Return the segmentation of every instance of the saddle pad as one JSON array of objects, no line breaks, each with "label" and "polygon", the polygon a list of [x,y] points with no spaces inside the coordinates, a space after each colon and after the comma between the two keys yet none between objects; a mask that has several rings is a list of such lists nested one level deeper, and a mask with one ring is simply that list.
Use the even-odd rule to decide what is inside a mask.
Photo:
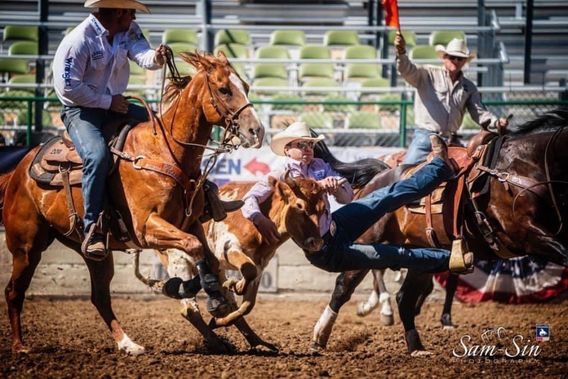
[{"label": "saddle pad", "polygon": [[82,178],[82,166],[81,161],[75,149],[71,149],[64,144],[61,137],[54,137],[41,146],[33,160],[29,170],[30,176],[39,183],[59,187],[63,187],[63,171],[69,171],[70,185],[80,185]]}]

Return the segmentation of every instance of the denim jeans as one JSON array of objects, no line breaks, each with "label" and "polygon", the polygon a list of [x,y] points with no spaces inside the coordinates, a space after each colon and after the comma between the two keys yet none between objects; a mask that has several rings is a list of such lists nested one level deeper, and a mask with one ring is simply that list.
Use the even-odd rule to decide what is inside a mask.
[{"label": "denim jeans", "polygon": [[379,243],[364,245],[354,243],[367,229],[387,213],[391,212],[408,203],[419,199],[430,193],[441,183],[453,177],[453,172],[444,161],[436,157],[430,163],[426,165],[409,178],[376,190],[365,197],[356,200],[344,206],[333,213],[332,218],[336,225],[336,229],[333,235],[327,234],[326,242],[320,252],[305,252],[307,259],[317,267],[330,272],[339,272],[353,270],[390,268],[397,269],[402,267],[416,269],[426,272],[439,272],[448,270],[449,258],[449,251],[441,249],[429,248],[409,248],[402,246]]},{"label": "denim jeans", "polygon": [[407,150],[405,158],[402,164],[417,164],[425,161],[428,155],[432,150],[430,139],[429,140],[430,135],[435,134],[435,133],[424,129],[416,128],[414,130],[414,136]]},{"label": "denim jeans", "polygon": [[83,163],[83,169],[82,188],[85,212],[84,220],[84,230],[87,231],[91,224],[96,222],[103,209],[107,175],[112,163],[111,155],[107,145],[112,136],[112,132],[103,128],[108,121],[141,122],[149,119],[146,109],[130,103],[128,113],[122,114],[98,108],[74,107],[64,107],[61,113],[61,117]]}]

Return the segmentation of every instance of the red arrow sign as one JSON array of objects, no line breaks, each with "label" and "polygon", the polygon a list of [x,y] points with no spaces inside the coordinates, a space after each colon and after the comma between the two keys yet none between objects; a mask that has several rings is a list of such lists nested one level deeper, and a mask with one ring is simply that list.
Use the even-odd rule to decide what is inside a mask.
[{"label": "red arrow sign", "polygon": [[244,166],[244,167],[254,175],[255,175],[259,172],[262,174],[268,174],[270,171],[270,167],[266,164],[262,162],[257,161],[256,157],[255,157]]}]

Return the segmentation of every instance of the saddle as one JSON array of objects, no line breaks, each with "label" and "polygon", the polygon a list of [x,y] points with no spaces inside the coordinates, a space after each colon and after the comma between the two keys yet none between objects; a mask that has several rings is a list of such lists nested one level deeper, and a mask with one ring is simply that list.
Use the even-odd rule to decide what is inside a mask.
[{"label": "saddle", "polygon": [[[480,174],[479,170],[472,170],[476,163],[480,160],[484,161],[490,149],[487,149],[488,144],[496,135],[488,131],[483,130],[471,139],[467,147],[460,147],[452,146],[448,147],[448,156],[457,173],[455,180],[443,183],[430,194],[422,199],[417,203],[406,205],[410,212],[425,215],[426,223],[426,235],[431,246],[439,248],[442,244],[439,237],[443,238],[444,245],[448,245],[453,241],[462,239],[463,220],[461,211],[464,189],[469,187],[479,179]],[[442,214],[445,236],[438,236],[433,226],[432,219],[432,214]],[[425,162],[404,172],[403,177],[407,178],[427,163]]]},{"label": "saddle", "polygon": [[[30,176],[38,183],[44,186],[59,188],[64,188],[65,192],[71,225],[69,230],[64,234],[68,236],[76,232],[81,240],[83,236],[82,223],[74,204],[71,187],[81,185],[83,174],[83,163],[67,132],[61,136],[53,137],[41,146],[33,160],[29,170]],[[107,204],[103,213],[105,217],[100,221],[104,224],[102,229],[111,231],[116,240],[123,242],[130,240],[127,229],[119,212],[115,210],[111,210]],[[127,135],[133,126],[127,123],[109,143],[110,150],[121,152]],[[118,158],[117,154],[113,154],[113,166],[109,171],[109,175],[115,170],[115,163]]]}]

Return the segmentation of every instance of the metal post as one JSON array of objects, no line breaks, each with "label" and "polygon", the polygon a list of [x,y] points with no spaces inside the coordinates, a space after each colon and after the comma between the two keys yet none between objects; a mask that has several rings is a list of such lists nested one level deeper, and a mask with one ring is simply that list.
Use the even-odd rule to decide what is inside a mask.
[{"label": "metal post", "polygon": [[527,0],[526,7],[526,14],[525,37],[525,52],[524,75],[524,84],[530,84],[532,51],[532,34],[533,20],[534,0]]},{"label": "metal post", "polygon": [[[477,37],[478,44],[477,49],[478,53],[478,57],[483,58],[486,56],[485,54],[487,50],[486,45],[485,47],[486,41],[485,39],[486,35],[481,29],[478,33],[478,39]],[[478,19],[478,26],[480,27],[485,26],[486,22],[485,5],[485,0],[478,0],[478,7],[477,11]],[[482,85],[483,77],[482,73],[478,71],[477,77],[477,81],[478,85]]]},{"label": "metal post", "polygon": [[213,35],[213,31],[209,29],[207,25],[211,25],[212,17],[211,0],[202,0],[201,6],[202,4],[203,24],[203,41],[204,47],[207,51],[212,52],[214,47]]},{"label": "metal post", "polygon": [[[44,25],[39,25],[39,32],[38,51],[39,55],[48,55],[48,28]],[[34,114],[35,128],[35,132],[41,132],[43,127],[42,119],[43,111],[43,101],[36,101]],[[43,83],[45,76],[45,61],[42,59],[36,59],[36,83],[40,84]],[[48,0],[39,0],[38,5],[39,9],[40,22],[48,22]],[[39,87],[35,91],[35,97],[43,97],[43,88]]]},{"label": "metal post", "polygon": [[[374,26],[374,0],[369,0],[367,4],[368,4],[367,15],[367,25],[370,26]],[[378,46],[378,42],[375,40],[374,44],[376,48]]]},{"label": "metal post", "polygon": [[408,110],[407,101],[407,97],[405,92],[401,92],[401,99],[400,120],[399,133],[400,139],[399,141],[400,147],[406,148],[407,128],[407,108]]},{"label": "metal post", "polygon": [[[379,44],[381,51],[380,57],[384,59],[388,57],[388,31],[385,30],[381,32],[377,31],[375,35],[377,42],[380,40]],[[376,26],[383,25],[383,9],[381,1],[376,1]],[[389,71],[388,73],[389,66],[385,64],[382,67],[382,78],[388,78]]]}]

